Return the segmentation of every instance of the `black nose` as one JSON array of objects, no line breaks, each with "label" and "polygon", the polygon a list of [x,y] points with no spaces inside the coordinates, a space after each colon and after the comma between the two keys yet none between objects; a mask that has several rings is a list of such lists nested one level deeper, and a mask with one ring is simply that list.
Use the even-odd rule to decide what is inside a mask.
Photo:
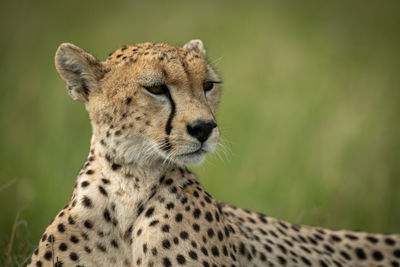
[{"label": "black nose", "polygon": [[187,125],[187,130],[189,134],[197,139],[202,143],[207,140],[210,135],[212,131],[217,125],[213,120],[208,121],[200,120],[196,120],[196,121],[192,123]]}]

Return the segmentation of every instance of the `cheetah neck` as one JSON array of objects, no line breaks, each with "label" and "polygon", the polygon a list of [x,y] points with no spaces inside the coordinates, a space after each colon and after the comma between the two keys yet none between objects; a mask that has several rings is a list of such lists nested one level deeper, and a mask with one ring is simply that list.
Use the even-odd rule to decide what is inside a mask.
[{"label": "cheetah neck", "polygon": [[175,163],[170,163],[166,164],[161,158],[150,161],[131,160],[127,162],[116,156],[115,156],[115,148],[109,147],[104,145],[100,139],[93,135],[91,143],[91,147],[88,159],[85,163],[84,167],[93,157],[100,169],[118,183],[122,184],[126,184],[126,186],[132,186],[137,189],[144,188],[150,186],[159,180],[162,175],[171,170],[177,167]]},{"label": "cheetah neck", "polygon": [[[72,198],[72,206],[76,205],[76,211],[81,214],[84,213],[90,217],[90,211],[99,212],[98,207],[107,207],[113,213],[115,218],[118,218],[117,227],[124,229],[128,228],[130,223],[136,220],[142,208],[149,200],[159,188],[161,179],[170,173],[177,170],[177,166],[171,164],[167,166],[157,162],[146,165],[141,165],[134,162],[128,164],[124,164],[120,162],[116,163],[109,155],[109,151],[93,137],[92,139],[90,153],[79,174],[77,180],[77,185]],[[94,206],[88,210],[88,206]],[[85,200],[90,198],[90,202]]]}]

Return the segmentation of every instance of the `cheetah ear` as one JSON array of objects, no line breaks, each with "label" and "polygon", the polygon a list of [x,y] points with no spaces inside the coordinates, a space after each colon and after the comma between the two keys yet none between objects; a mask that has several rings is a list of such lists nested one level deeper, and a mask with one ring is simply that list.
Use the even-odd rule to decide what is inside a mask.
[{"label": "cheetah ear", "polygon": [[204,58],[206,54],[206,50],[202,41],[198,39],[195,39],[190,41],[183,46],[184,49],[194,51],[200,54],[201,54]]},{"label": "cheetah ear", "polygon": [[68,43],[63,43],[58,48],[55,57],[55,62],[56,68],[60,76],[66,83],[70,96],[75,100],[83,102],[87,102],[91,93],[99,90],[98,86],[98,82],[104,75],[107,72],[105,66],[93,56],[75,45]]}]

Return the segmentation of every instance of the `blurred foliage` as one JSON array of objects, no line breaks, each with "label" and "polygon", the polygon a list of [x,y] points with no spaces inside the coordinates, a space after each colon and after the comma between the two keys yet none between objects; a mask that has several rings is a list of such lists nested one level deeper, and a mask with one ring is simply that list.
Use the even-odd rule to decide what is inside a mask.
[{"label": "blurred foliage", "polygon": [[384,232],[400,232],[400,112],[399,1],[132,1],[47,1],[7,0],[2,2],[0,17],[1,40],[0,45],[0,187],[17,178],[15,183],[0,191],[0,240],[9,240],[17,213],[30,231],[30,240],[35,244],[48,223],[69,199],[76,175],[88,152],[91,131],[84,105],[68,98],[65,86],[56,73],[53,61],[56,48],[61,42],[72,42],[102,59],[110,52],[122,45],[150,41],[181,45],[190,39],[201,38],[208,48],[208,57],[224,79],[224,90],[218,115],[227,154],[210,155],[205,164],[194,168],[206,189],[217,199],[293,222],[335,228],[345,228]]}]

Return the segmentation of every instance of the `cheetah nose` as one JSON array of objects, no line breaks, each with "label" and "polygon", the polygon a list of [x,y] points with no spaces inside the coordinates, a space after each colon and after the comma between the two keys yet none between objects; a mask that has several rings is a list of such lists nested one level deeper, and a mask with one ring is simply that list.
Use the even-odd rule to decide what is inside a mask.
[{"label": "cheetah nose", "polygon": [[207,140],[210,135],[212,131],[217,125],[214,120],[204,121],[206,120],[197,120],[192,123],[187,125],[187,131],[190,135],[194,137],[202,143]]}]

